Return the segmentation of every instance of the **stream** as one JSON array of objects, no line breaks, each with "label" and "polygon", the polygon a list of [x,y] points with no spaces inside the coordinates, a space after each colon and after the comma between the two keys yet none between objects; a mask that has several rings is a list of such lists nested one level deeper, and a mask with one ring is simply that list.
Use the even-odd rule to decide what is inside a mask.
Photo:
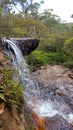
[{"label": "stream", "polygon": [[49,90],[49,88],[48,88],[43,85],[43,86],[36,82],[31,75],[30,72],[28,65],[24,57],[23,56],[21,51],[14,40],[9,39],[5,38],[2,39],[4,46],[4,51],[6,54],[7,55],[11,57],[13,66],[19,73],[20,80],[22,84],[22,85],[24,88],[24,98],[27,104],[36,112],[38,116],[43,117],[48,117],[50,118],[58,114],[64,118],[66,120],[71,123],[72,121],[73,123],[73,111],[67,103],[61,99],[60,102],[54,98],[52,100],[51,95],[51,94]]}]

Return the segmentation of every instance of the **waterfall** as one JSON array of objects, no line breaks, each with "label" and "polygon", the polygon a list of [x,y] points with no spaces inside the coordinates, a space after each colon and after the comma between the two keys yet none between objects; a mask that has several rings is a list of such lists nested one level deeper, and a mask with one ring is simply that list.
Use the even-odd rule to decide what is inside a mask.
[{"label": "waterfall", "polygon": [[13,67],[14,65],[15,69],[17,69],[19,73],[20,79],[24,88],[24,98],[28,105],[32,106],[31,107],[37,114],[38,115],[42,117],[52,117],[57,114],[61,115],[64,118],[68,121],[70,122],[73,121],[73,114],[69,106],[64,102],[59,102],[55,100],[57,99],[55,99],[52,101],[49,95],[49,91],[47,87],[47,90],[46,90],[43,85],[43,87],[34,81],[31,75],[30,76],[30,72],[26,61],[23,56],[21,51],[14,40],[9,39],[5,38],[3,38],[3,45],[5,45],[5,50],[6,54],[12,58],[13,62]]}]

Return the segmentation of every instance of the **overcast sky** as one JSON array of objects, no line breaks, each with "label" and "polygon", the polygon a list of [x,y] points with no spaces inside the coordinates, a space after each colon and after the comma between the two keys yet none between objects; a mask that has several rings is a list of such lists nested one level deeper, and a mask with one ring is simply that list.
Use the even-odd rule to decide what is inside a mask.
[{"label": "overcast sky", "polygon": [[[73,18],[71,18],[71,14],[73,14],[73,0],[44,0],[44,3],[41,8],[44,9],[48,9],[46,8],[51,9],[53,9],[53,13],[59,16],[60,16],[60,17],[62,21],[65,20],[68,22],[73,22]],[[38,2],[41,0],[35,0],[34,1]]]}]

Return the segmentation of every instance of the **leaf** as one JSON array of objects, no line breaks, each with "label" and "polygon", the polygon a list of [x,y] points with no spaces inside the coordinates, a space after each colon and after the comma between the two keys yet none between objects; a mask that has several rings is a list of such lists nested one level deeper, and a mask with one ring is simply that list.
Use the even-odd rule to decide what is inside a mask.
[{"label": "leaf", "polygon": [[0,89],[4,89],[4,86],[0,86]]},{"label": "leaf", "polygon": [[3,93],[2,95],[0,92],[0,99],[4,101],[5,103],[6,101]]}]

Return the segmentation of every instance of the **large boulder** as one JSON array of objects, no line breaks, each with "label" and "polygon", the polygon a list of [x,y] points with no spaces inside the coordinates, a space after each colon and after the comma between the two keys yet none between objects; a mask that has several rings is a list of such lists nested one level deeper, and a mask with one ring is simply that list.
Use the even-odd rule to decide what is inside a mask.
[{"label": "large boulder", "polygon": [[12,40],[14,40],[19,46],[22,51],[23,55],[28,55],[29,54],[37,48],[39,44],[39,40],[34,38],[12,38]]},{"label": "large boulder", "polygon": [[4,48],[8,49],[8,45],[6,39],[8,39],[14,42],[15,42],[15,45],[16,43],[21,50],[23,54],[24,55],[28,55],[29,54],[37,48],[39,44],[39,40],[34,38],[2,38],[2,40],[0,40],[0,46],[2,42]]}]

